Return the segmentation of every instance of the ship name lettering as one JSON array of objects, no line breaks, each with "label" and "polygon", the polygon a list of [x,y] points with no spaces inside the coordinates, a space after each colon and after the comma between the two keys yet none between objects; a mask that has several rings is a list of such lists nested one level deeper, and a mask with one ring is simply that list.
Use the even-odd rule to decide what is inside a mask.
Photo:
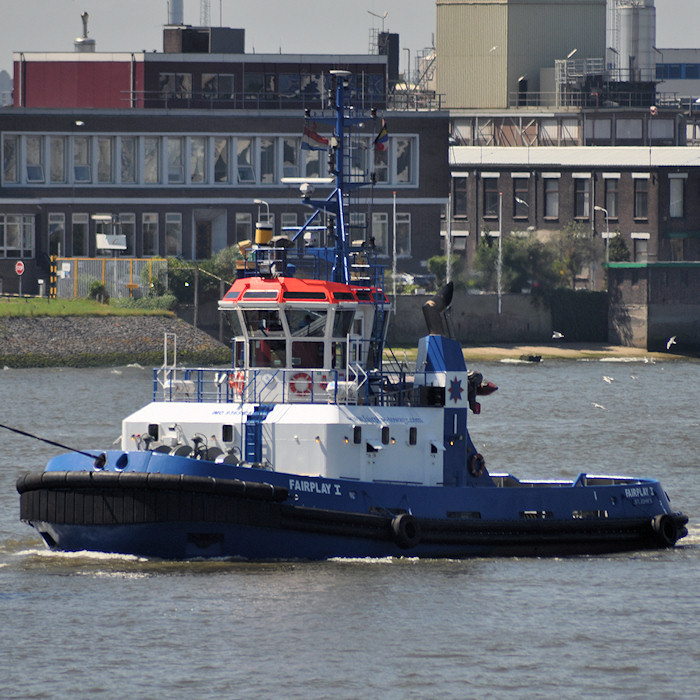
[{"label": "ship name lettering", "polygon": [[[341,495],[340,486],[322,482],[302,480],[291,478],[289,480],[289,489],[295,491],[300,491],[310,493],[315,493],[325,495]],[[331,487],[335,486],[334,492]]]},{"label": "ship name lettering", "polygon": [[624,493],[627,498],[641,498],[648,497],[653,495],[653,491],[650,487],[641,487],[625,488]]}]

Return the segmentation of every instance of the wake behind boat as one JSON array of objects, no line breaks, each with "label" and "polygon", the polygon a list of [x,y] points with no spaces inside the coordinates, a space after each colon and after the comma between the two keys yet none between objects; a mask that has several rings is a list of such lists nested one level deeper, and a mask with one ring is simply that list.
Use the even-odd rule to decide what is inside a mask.
[{"label": "wake behind boat", "polygon": [[[312,182],[301,183],[304,200],[315,212],[293,237],[275,236],[266,221],[257,228],[255,243],[245,247],[239,276],[218,304],[233,328],[232,363],[230,368],[185,368],[167,364],[154,372],[154,400],[123,420],[120,450],[69,451],[50,460],[45,471],[19,477],[20,517],[39,532],[50,548],[69,551],[90,550],[166,558],[239,557],[250,559],[320,559],[333,557],[535,555],[593,553],[671,547],[686,534],[687,517],[673,510],[658,480],[582,473],[572,481],[522,481],[510,474],[490,474],[467,429],[467,414],[480,412],[479,398],[497,390],[478,373],[468,371],[460,345],[446,333],[443,315],[451,303],[452,287],[446,285],[423,309],[429,333],[419,341],[415,368],[385,357],[385,335],[391,307],[383,291],[383,272],[367,232],[354,239],[354,220],[345,205],[361,184],[347,169],[346,151],[353,128],[363,129],[376,118],[345,107],[346,71],[333,71],[336,82],[334,115],[314,114],[314,122],[334,124],[330,145],[336,187],[326,198],[312,199]],[[314,225],[320,214],[326,219],[322,228]]]}]

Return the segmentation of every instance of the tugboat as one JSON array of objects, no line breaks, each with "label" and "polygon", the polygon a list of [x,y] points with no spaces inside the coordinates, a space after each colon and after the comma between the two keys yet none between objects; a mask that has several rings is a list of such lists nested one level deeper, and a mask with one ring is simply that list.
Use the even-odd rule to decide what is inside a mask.
[{"label": "tugboat", "polygon": [[[479,397],[497,390],[478,373],[467,370],[461,346],[445,332],[444,315],[453,294],[449,284],[423,307],[428,333],[419,342],[415,368],[385,357],[385,337],[391,306],[383,290],[383,274],[369,236],[354,242],[345,200],[358,183],[349,181],[345,153],[351,127],[374,118],[344,106],[349,73],[335,70],[335,112],[314,114],[315,122],[335,125],[330,145],[335,187],[325,199],[312,199],[312,183],[300,183],[304,201],[315,211],[292,238],[272,236],[271,226],[259,225],[254,242],[245,247],[239,275],[218,305],[233,327],[232,362],[228,368],[186,368],[166,363],[154,371],[154,400],[123,420],[120,449],[69,451],[51,459],[43,472],[24,475],[18,479],[21,519],[34,527],[51,549],[66,551],[90,550],[169,559],[236,557],[252,560],[319,559],[338,557],[460,557],[600,553],[670,547],[687,534],[687,516],[673,510],[661,484],[654,479],[582,473],[570,481],[525,481],[507,473],[490,473],[467,428],[467,412],[480,413]],[[318,244],[314,222],[320,212],[330,224],[325,230],[328,245]]]}]

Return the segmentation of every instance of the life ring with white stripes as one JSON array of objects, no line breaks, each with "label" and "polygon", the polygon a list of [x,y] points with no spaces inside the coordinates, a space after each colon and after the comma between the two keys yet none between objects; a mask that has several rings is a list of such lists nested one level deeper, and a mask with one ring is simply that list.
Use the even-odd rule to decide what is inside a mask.
[{"label": "life ring with white stripes", "polygon": [[241,395],[243,391],[245,382],[245,373],[239,370],[234,373],[230,373],[228,379],[228,384],[232,391],[239,395]]},{"label": "life ring with white stripes", "polygon": [[311,392],[312,382],[312,378],[307,372],[299,372],[292,377],[290,381],[290,389],[291,393],[300,396],[308,396]]}]

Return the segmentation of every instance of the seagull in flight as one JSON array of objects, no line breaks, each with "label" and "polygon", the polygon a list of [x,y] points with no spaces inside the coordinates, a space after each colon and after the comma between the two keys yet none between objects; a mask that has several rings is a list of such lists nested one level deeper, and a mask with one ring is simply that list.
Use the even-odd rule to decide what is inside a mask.
[{"label": "seagull in flight", "polygon": [[563,333],[562,333],[558,331],[553,331],[552,335],[552,339],[560,339],[564,337]]},{"label": "seagull in flight", "polygon": [[667,341],[666,346],[667,350],[669,350],[670,349],[672,345],[676,344],[676,337],[675,335],[670,337]]},{"label": "seagull in flight", "polygon": [[603,379],[606,383],[611,384],[614,380],[614,378],[609,376],[603,376]]},{"label": "seagull in flight", "polygon": [[593,407],[604,410],[608,410],[602,405],[594,402],[592,404]]}]

